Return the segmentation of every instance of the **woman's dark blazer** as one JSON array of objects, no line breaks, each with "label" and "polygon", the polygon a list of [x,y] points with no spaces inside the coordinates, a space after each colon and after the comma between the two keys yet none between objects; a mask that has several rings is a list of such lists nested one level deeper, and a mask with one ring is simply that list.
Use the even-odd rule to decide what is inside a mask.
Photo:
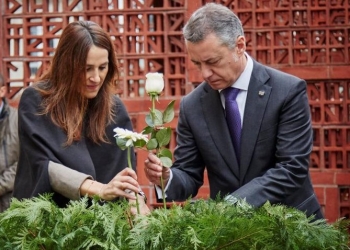
[{"label": "woman's dark blazer", "polygon": [[[96,180],[103,183],[108,183],[114,176],[127,167],[127,150],[123,151],[117,146],[114,136],[113,128],[120,127],[132,130],[132,124],[124,105],[118,97],[114,97],[116,117],[114,122],[110,124],[106,127],[106,135],[110,143],[95,144],[83,134],[83,138],[69,146],[64,146],[67,137],[65,132],[60,128],[54,124],[48,115],[40,115],[42,98],[38,91],[32,87],[28,87],[22,94],[18,110],[19,120],[20,156],[17,169],[14,190],[14,197],[19,199],[34,197],[46,193],[53,193],[53,199],[60,207],[64,207],[70,200],[53,190],[50,184],[48,172],[49,161],[61,164],[77,171],[91,176]],[[132,153],[133,161],[134,164],[134,154]]]}]

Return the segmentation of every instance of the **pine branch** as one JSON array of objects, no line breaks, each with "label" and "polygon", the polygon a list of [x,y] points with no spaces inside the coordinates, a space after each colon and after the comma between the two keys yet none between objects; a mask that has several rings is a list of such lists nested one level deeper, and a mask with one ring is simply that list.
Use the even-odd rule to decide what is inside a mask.
[{"label": "pine branch", "polygon": [[0,243],[1,249],[24,249],[32,250],[43,249],[58,250],[62,249],[151,250],[183,250],[187,249],[202,250],[224,249],[237,250],[247,249],[256,250],[316,250],[320,249],[333,250],[348,250],[349,233],[348,235],[349,220],[342,218],[332,224],[328,223],[324,220],[312,221],[312,217],[307,218],[305,214],[296,209],[267,203],[259,208],[254,208],[244,201],[240,201],[235,205],[219,200],[187,202],[182,206],[174,204],[170,209],[154,209],[149,216],[138,216],[134,217],[127,213],[131,207],[126,201],[115,203],[100,204],[97,198],[92,200],[85,197],[77,201],[73,201],[65,208],[59,208],[52,202],[50,194],[39,197],[20,201],[13,199],[10,208],[0,215]]}]

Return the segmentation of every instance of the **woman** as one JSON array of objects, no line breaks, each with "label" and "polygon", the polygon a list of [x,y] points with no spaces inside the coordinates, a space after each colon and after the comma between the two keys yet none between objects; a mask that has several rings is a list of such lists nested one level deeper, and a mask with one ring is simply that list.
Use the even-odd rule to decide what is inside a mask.
[{"label": "woman", "polygon": [[135,203],[135,196],[133,192],[139,193],[140,209],[142,213],[148,213],[148,208],[143,201],[142,192],[139,187],[135,171],[127,167],[127,151],[120,150],[115,142],[113,128],[120,127],[131,130],[132,125],[125,107],[119,98],[113,95],[116,85],[115,79],[118,74],[114,47],[109,35],[98,25],[90,21],[76,21],[68,25],[63,31],[49,70],[34,87],[28,87],[23,93],[19,106],[19,121],[20,155],[13,196],[19,199],[32,197],[45,193],[53,193],[53,199],[60,207],[64,207],[70,200],[75,200],[86,195],[91,197],[97,195],[104,200],[112,200],[123,197]]},{"label": "woman", "polygon": [[18,125],[17,111],[14,107],[10,106],[6,97],[7,90],[3,76],[0,73],[0,212],[5,211],[9,206],[12,195],[17,165],[19,154],[19,148],[18,133],[17,129]]}]

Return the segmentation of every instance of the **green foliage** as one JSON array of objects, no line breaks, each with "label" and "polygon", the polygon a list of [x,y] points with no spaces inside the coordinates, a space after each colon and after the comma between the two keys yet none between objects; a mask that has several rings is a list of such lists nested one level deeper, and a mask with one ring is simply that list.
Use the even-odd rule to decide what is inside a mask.
[{"label": "green foliage", "polygon": [[157,138],[159,148],[161,148],[169,144],[171,136],[171,128],[163,128],[156,132],[156,140]]},{"label": "green foliage", "polygon": [[[155,108],[155,102],[158,98],[159,93],[154,94],[150,94],[152,102],[152,108],[150,108],[150,113],[146,116],[145,121],[147,125],[144,129],[142,133],[145,134],[149,134],[149,140],[146,145],[147,150],[155,150],[156,157],[159,157],[163,167],[167,167],[169,168],[173,165],[172,158],[172,152],[166,147],[170,143],[171,135],[171,128],[167,127],[163,125],[172,121],[175,115],[174,108],[175,101],[170,101],[163,113]],[[160,178],[163,200],[163,208],[166,209],[166,204],[164,188],[164,184],[163,175]]]},{"label": "green foliage", "polygon": [[167,123],[172,121],[175,115],[174,110],[174,106],[175,102],[174,100],[170,102],[165,110],[164,109],[163,116],[163,123]]},{"label": "green foliage", "polygon": [[122,138],[117,137],[116,140],[116,142],[117,144],[120,149],[124,150],[128,148],[126,145],[127,140],[126,140]]},{"label": "green foliage", "polygon": [[156,153],[165,167],[171,167],[172,163],[172,154],[170,150],[165,152],[164,150],[169,143],[171,138],[171,128],[167,127],[164,127],[165,124],[171,122],[175,116],[174,107],[175,102],[174,100],[169,103],[164,111],[162,112],[155,108],[155,100],[157,96],[151,96],[153,105],[149,113],[145,116],[145,121],[147,125],[143,130],[142,134],[149,134],[149,140],[146,145],[147,150],[156,150]]},{"label": "green foliage", "polygon": [[145,137],[141,134],[140,134],[130,131],[122,130],[124,131],[119,134],[118,133],[115,135],[116,139],[116,143],[121,150],[123,150],[127,149],[131,147],[141,148],[145,146],[148,139],[149,138],[143,138]]},{"label": "green foliage", "polygon": [[125,212],[128,205],[126,202],[121,204],[115,203],[109,203],[104,205],[100,205],[97,200],[92,201],[91,206],[88,206],[88,199],[84,198],[78,201],[73,201],[64,209],[57,207],[51,200],[49,194],[41,197],[20,201],[13,199],[10,208],[0,215],[0,241],[1,249],[24,249],[28,250],[35,249],[92,249],[129,249],[124,243],[130,231],[130,226]]},{"label": "green foliage", "polygon": [[[166,123],[168,123],[172,121],[175,115],[174,108],[175,101],[173,99],[167,106],[163,113],[159,110],[151,108],[150,111],[150,113],[146,115],[145,121],[149,128],[160,126],[161,126]],[[152,96],[152,101],[156,99],[157,97],[158,96],[154,96],[153,98]],[[150,133],[150,131],[147,131],[147,133]]]},{"label": "green foliage", "polygon": [[148,150],[152,150],[157,148],[158,144],[157,139],[155,138],[151,138],[148,142],[146,146]]},{"label": "green foliage", "polygon": [[162,112],[156,109],[154,109],[147,115],[146,116],[145,120],[147,125],[151,127],[158,126],[164,125],[163,124],[163,116]]},{"label": "green foliage", "polygon": [[57,250],[66,249],[147,250],[219,250],[223,249],[236,250],[324,250],[342,250],[349,249],[347,245],[349,238],[347,230],[350,221],[341,219],[332,224],[322,220],[312,222],[313,217],[307,218],[304,213],[296,209],[267,203],[259,208],[254,208],[243,201],[239,201],[235,206],[220,200],[186,202],[183,206],[175,205],[168,209],[159,208],[152,211],[150,215],[131,217],[128,212],[130,207],[127,202],[99,204],[98,200],[94,200],[89,203],[87,198],[72,202],[65,208],[58,208],[51,200],[51,196],[47,195],[41,197],[20,201],[13,199],[10,208],[0,215],[0,243],[1,249],[20,249],[31,250],[44,249]]}]

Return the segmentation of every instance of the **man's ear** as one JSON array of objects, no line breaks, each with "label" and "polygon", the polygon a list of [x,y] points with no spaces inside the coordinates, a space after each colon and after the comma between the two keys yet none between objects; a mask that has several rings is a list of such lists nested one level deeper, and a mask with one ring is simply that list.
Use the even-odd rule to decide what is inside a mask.
[{"label": "man's ear", "polygon": [[246,50],[246,41],[244,36],[239,36],[236,41],[236,48],[237,54],[238,56],[242,56]]}]

